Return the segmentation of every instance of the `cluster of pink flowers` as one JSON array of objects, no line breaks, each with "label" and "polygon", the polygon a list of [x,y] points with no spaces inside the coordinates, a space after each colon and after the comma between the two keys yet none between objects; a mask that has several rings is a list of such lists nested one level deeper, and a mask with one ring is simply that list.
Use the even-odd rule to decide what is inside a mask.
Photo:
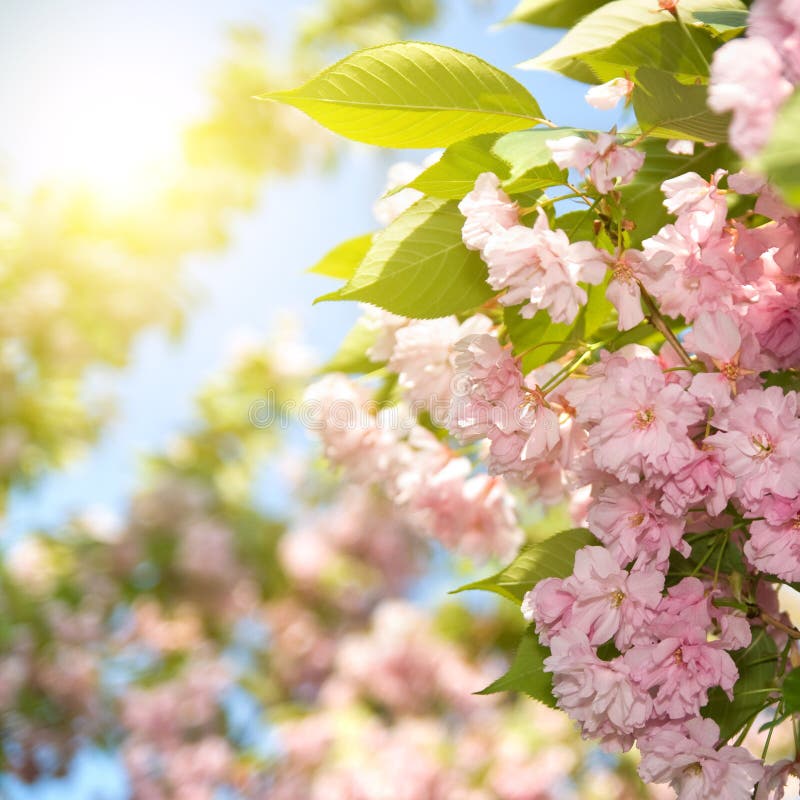
[{"label": "cluster of pink flowers", "polygon": [[[601,543],[578,551],[570,578],[542,580],[525,598],[523,610],[552,654],[545,662],[559,706],[578,722],[584,734],[613,750],[628,750],[636,741],[643,756],[640,772],[646,781],[670,782],[682,798],[717,796],[745,800],[764,773],[763,763],[742,747],[718,747],[719,728],[699,715],[715,686],[730,696],[739,674],[730,653],[751,643],[751,623],[742,612],[713,602],[732,597],[726,576],[708,567],[665,588],[671,553],[691,554],[686,535],[729,528],[738,517],[749,534],[728,532],[753,573],[800,581],[800,419],[797,392],[765,386],[761,373],[800,366],[800,306],[798,302],[797,219],[760,180],[742,173],[729,177],[728,186],[739,193],[757,195],[757,211],[772,219],[755,227],[730,219],[720,170],[708,180],[692,172],[664,182],[665,206],[676,219],[636,249],[602,254],[587,243],[565,244],[562,254],[583,245],[571,278],[555,282],[547,235],[553,235],[543,211],[532,230],[511,220],[510,205],[494,176],[483,175],[463,204],[465,245],[482,251],[492,288],[508,290],[499,299],[510,305],[532,302],[522,312],[548,307],[554,320],[573,320],[582,301],[578,281],[600,283],[611,269],[607,296],[618,308],[620,330],[631,329],[645,318],[642,300],[651,304],[647,312],[684,318],[692,327],[681,342],[673,335],[657,354],[638,344],[600,353],[597,361],[579,370],[550,363],[525,377],[519,359],[491,332],[470,336],[456,344],[457,387],[451,406],[450,431],[460,442],[488,441],[488,469],[546,497],[575,499],[574,511]],[[553,152],[572,152],[558,163],[586,169],[591,142],[560,140]],[[769,583],[759,583],[762,608],[778,606]],[[600,191],[613,185],[589,174]],[[767,633],[782,642],[783,633],[769,626]],[[568,285],[569,302],[558,291]]]},{"label": "cluster of pink flowers", "polygon": [[709,105],[717,113],[733,111],[733,121],[729,132],[732,146],[744,157],[751,157],[757,154],[768,140],[779,110],[800,80],[800,4],[795,0],[755,0],[749,12],[747,37],[731,40],[716,51],[712,65]]},{"label": "cluster of pink flowers", "polygon": [[[327,458],[344,468],[351,479],[367,485],[378,484],[396,506],[404,511],[409,525],[470,556],[483,559],[491,555],[511,557],[521,543],[522,533],[517,523],[513,499],[502,478],[474,472],[472,461],[452,450],[419,422],[411,409],[403,406],[394,406],[378,409],[373,401],[371,388],[334,373],[310,387],[306,395],[306,403],[314,417],[308,424],[319,433]],[[447,362],[434,352],[436,370]],[[424,370],[424,363],[417,360],[408,370]],[[410,322],[402,331],[411,330],[422,323]]]}]

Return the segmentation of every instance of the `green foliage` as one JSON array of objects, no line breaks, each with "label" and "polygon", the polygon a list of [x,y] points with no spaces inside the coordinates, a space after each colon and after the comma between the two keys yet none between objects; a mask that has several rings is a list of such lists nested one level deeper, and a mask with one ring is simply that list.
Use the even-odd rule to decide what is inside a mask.
[{"label": "green foliage", "polygon": [[550,654],[549,649],[540,644],[533,625],[525,631],[509,671],[477,694],[486,695],[507,691],[524,693],[551,708],[555,708],[556,702],[552,692],[552,675],[544,670],[544,661]]},{"label": "green foliage", "polygon": [[408,42],[361,50],[324,70],[298,89],[262,95],[262,99],[272,99],[295,106],[334,132],[357,141],[387,147],[444,147],[467,137],[490,132],[507,132],[529,128],[541,121],[542,113],[538,103],[522,85],[506,74],[475,56],[435,44]]},{"label": "green foliage", "polygon": [[336,292],[324,296],[319,300],[355,300],[368,302],[395,313],[416,318],[434,318],[470,310],[482,304],[493,295],[486,281],[486,269],[478,253],[467,250],[461,240],[462,217],[456,202],[424,197],[376,236],[373,245],[349,282]]},{"label": "green foliage", "polygon": [[707,108],[707,87],[702,85],[683,85],[669,72],[643,65],[636,72],[636,85],[633,92],[632,102],[641,130],[648,135],[663,138],[681,138],[699,141],[726,142],[731,114],[716,115]]},{"label": "green foliage", "polygon": [[788,713],[793,713],[800,712],[800,669],[794,668],[787,674],[782,683],[781,691],[783,702],[783,708]]},{"label": "green foliage", "polygon": [[[567,32],[556,45],[522,65],[524,68],[553,70],[585,83],[601,83],[605,79],[600,77],[591,65],[591,59],[601,57],[601,63],[623,60],[622,55],[618,58],[608,50],[630,34],[641,29],[647,29],[643,36],[652,36],[654,40],[652,48],[663,35],[663,31],[653,29],[664,25],[679,28],[678,23],[665,11],[659,13],[652,0],[613,0],[586,16]],[[693,14],[711,11],[739,11],[745,9],[740,0],[681,0],[679,10],[685,19]],[[630,44],[624,41],[621,46],[627,50]],[[639,61],[631,66],[639,66]],[[620,77],[619,73],[610,77]]]},{"label": "green foliage", "polygon": [[323,368],[323,372],[368,373],[377,369],[379,365],[367,356],[367,351],[375,342],[377,331],[374,327],[369,326],[362,317],[348,333],[334,356]]},{"label": "green foliage", "polygon": [[771,183],[778,188],[785,200],[794,207],[800,207],[800,150],[797,145],[797,132],[800,126],[800,90],[796,90],[779,112],[770,140],[754,161],[754,166],[756,170],[765,174]]},{"label": "green foliage", "polygon": [[749,12],[744,8],[739,9],[698,11],[693,16],[696,21],[709,28],[717,35],[725,40],[738,36],[745,30]]},{"label": "green foliage", "polygon": [[584,546],[597,544],[597,539],[586,529],[580,528],[561,532],[540,542],[523,547],[514,561],[498,573],[484,579],[464,585],[455,591],[478,590],[493,592],[520,604],[525,594],[540,581],[549,577],[564,578],[572,573],[575,553]]},{"label": "green foliage", "polygon": [[581,309],[572,325],[552,322],[547,311],[541,310],[530,319],[523,318],[519,312],[519,307],[506,308],[504,312],[504,321],[516,355],[521,355],[523,371],[528,372],[553,360],[580,346],[582,342],[588,341],[608,319],[612,312],[612,306],[605,296],[605,285],[587,287],[588,302]]},{"label": "green foliage", "polygon": [[373,239],[373,234],[364,234],[345,241],[335,247],[311,268],[307,271],[313,273],[347,280],[351,278],[371,247]]},{"label": "green foliage", "polygon": [[732,656],[739,670],[740,677],[734,687],[734,698],[731,702],[720,688],[716,688],[709,692],[709,702],[702,711],[704,717],[714,719],[720,726],[720,737],[722,741],[729,739],[751,721],[766,704],[770,694],[769,689],[775,687],[775,677],[778,657],[775,642],[763,628],[755,630],[753,640],[749,646],[733,653]]},{"label": "green foliage", "polygon": [[[709,73],[708,65],[719,42],[715,34],[706,28],[684,29],[675,23],[670,16],[665,21],[635,30],[610,46],[582,57],[582,61],[591,68],[599,81],[606,81],[626,74],[634,80],[638,68],[645,66],[666,70],[684,83],[691,83],[697,80],[705,82]],[[693,44],[687,42],[687,34],[692,36]]]},{"label": "green foliage", "polygon": [[517,131],[509,134],[486,134],[456,143],[447,148],[439,161],[424,171],[409,186],[431,196],[449,199],[461,199],[472,190],[476,179],[482,172],[493,172],[500,178],[506,191],[511,194],[520,194],[538,191],[552,186],[561,185],[566,178],[566,171],[559,169],[552,161],[551,153],[545,143],[548,139],[556,139],[575,133],[574,129]]},{"label": "green foliage", "polygon": [[610,0],[521,0],[504,22],[511,23],[516,23],[520,22],[547,27],[564,28],[571,27],[583,17],[605,4]]}]

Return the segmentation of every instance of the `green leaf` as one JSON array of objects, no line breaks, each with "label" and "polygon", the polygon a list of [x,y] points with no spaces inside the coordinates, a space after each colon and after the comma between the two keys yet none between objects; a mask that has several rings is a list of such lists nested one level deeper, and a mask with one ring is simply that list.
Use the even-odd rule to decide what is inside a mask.
[{"label": "green leaf", "polygon": [[477,694],[486,695],[506,691],[521,692],[553,709],[557,706],[552,690],[552,675],[544,670],[544,661],[550,654],[550,649],[540,644],[532,625],[525,632],[509,671]]},{"label": "green leaf", "polygon": [[307,272],[343,279],[351,278],[370,248],[373,240],[373,234],[365,234],[345,241],[335,247],[311,268]]},{"label": "green leaf", "polygon": [[367,351],[375,342],[378,332],[376,328],[367,324],[362,317],[344,338],[337,352],[333,357],[323,368],[322,372],[369,373],[379,368],[379,363],[372,361],[367,355]]},{"label": "green leaf", "polygon": [[549,577],[564,578],[572,574],[575,552],[585,546],[598,543],[595,537],[586,529],[580,528],[562,532],[540,542],[523,547],[515,560],[508,566],[495,575],[465,585],[457,589],[453,593],[469,590],[479,590],[493,592],[520,604],[525,593],[534,587],[539,581]]},{"label": "green leaf", "polygon": [[448,199],[461,199],[473,189],[476,178],[484,172],[493,172],[500,178],[506,191],[512,194],[521,194],[563,184],[567,173],[556,166],[546,142],[580,132],[570,128],[515,132],[507,134],[486,134],[455,143],[446,149],[439,161],[427,169],[408,185],[428,195]]},{"label": "green leaf", "polygon": [[684,85],[668,72],[645,65],[636,71],[636,83],[632,98],[633,106],[642,132],[652,137],[692,139],[701,142],[726,142],[731,114],[719,115],[712,113],[707,105],[708,88],[703,85]]},{"label": "green leaf", "polygon": [[504,22],[509,23],[516,23],[520,22],[547,27],[569,28],[576,24],[581,18],[609,2],[609,0],[572,0],[568,2],[564,0],[521,0]]},{"label": "green leaf", "polygon": [[716,10],[699,11],[693,15],[695,20],[711,29],[719,36],[725,40],[738,36],[746,29],[747,25],[749,12],[744,9]]},{"label": "green leaf", "polygon": [[418,318],[434,318],[470,310],[486,302],[494,294],[486,282],[486,269],[478,253],[466,249],[462,243],[461,230],[464,220],[456,202],[433,198],[422,198],[376,236],[371,248],[353,276],[344,287],[317,300],[356,300],[370,303],[400,315]]},{"label": "green leaf", "polygon": [[796,668],[787,674],[782,683],[782,693],[785,711],[790,714],[800,711],[800,669]]},{"label": "green leaf", "polygon": [[444,147],[465,138],[487,132],[507,132],[529,128],[541,121],[542,112],[537,102],[524,87],[507,74],[473,55],[435,44],[404,42],[361,50],[331,66],[297,89],[264,95],[261,99],[272,99],[295,106],[332,131],[354,140],[385,147]]},{"label": "green leaf", "polygon": [[781,109],[774,126],[770,140],[754,160],[753,167],[768,177],[771,184],[777,187],[785,200],[795,208],[800,208],[800,150],[797,139],[797,132],[800,127],[800,89],[798,88]]},{"label": "green leaf", "polygon": [[765,690],[775,685],[775,677],[777,662],[777,649],[774,641],[763,628],[754,629],[754,637],[750,646],[731,654],[738,668],[740,677],[734,687],[734,700],[730,702],[722,690],[716,687],[709,694],[709,702],[702,710],[703,716],[715,720],[720,728],[720,740],[725,741],[732,737],[752,719],[766,703],[769,693]]},{"label": "green leaf", "polygon": [[[569,30],[556,45],[533,59],[522,64],[523,68],[557,71],[569,77],[588,83],[599,83],[604,82],[587,62],[592,56],[606,50],[626,36],[640,29],[664,24],[679,27],[666,11],[659,12],[653,0],[615,0],[605,4],[585,17]],[[680,0],[680,12],[686,17],[698,12],[740,10],[746,8],[740,0]]]},{"label": "green leaf", "polygon": [[639,146],[647,153],[644,165],[631,183],[619,190],[622,196],[627,218],[635,221],[636,227],[631,234],[632,245],[638,247],[643,240],[654,234],[664,225],[673,219],[663,206],[664,196],[660,187],[664,181],[693,170],[707,181],[716,169],[723,167],[734,173],[738,168],[738,159],[725,144],[710,148],[697,146],[694,155],[688,156],[669,153],[662,140],[649,140]]},{"label": "green leaf", "polygon": [[607,320],[612,312],[612,306],[605,296],[605,284],[587,287],[587,303],[581,310],[572,325],[552,322],[547,311],[541,310],[530,319],[523,318],[519,312],[519,307],[512,307],[504,309],[504,321],[513,346],[513,352],[522,357],[522,370],[526,373],[560,357],[591,338]]},{"label": "green leaf", "polygon": [[688,30],[694,42],[694,46],[687,41],[687,32],[669,16],[666,21],[639,29],[623,37],[611,46],[583,56],[580,60],[591,68],[598,80],[604,82],[627,74],[634,80],[637,69],[643,65],[662,69],[672,74],[683,83],[692,83],[698,80],[707,82],[710,62],[720,43],[715,34],[707,29],[699,28]]}]

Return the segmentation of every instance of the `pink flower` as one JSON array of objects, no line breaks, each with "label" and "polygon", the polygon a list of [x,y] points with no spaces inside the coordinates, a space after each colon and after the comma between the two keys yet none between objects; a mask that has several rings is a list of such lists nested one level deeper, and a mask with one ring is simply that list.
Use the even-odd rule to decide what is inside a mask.
[{"label": "pink flower", "polygon": [[690,156],[694,154],[695,142],[691,140],[669,139],[666,145],[666,150],[672,154],[681,155],[688,155]]},{"label": "pink flower", "polygon": [[562,631],[569,613],[575,601],[575,596],[564,584],[563,580],[556,578],[547,578],[540,581],[529,591],[525,594],[521,607],[522,614],[528,622],[535,622],[537,634],[542,644],[549,645],[551,636]]},{"label": "pink flower", "polygon": [[747,508],[754,508],[769,493],[792,498],[800,493],[800,421],[797,414],[797,395],[794,391],[786,394],[778,387],[770,387],[765,390],[751,389],[736,397],[730,407],[715,424],[719,431],[706,440],[721,451],[724,466],[735,476],[737,484],[737,496]]},{"label": "pink flower", "polygon": [[584,633],[571,628],[563,631],[551,641],[552,655],[544,660],[544,670],[553,673],[553,692],[560,708],[580,724],[585,737],[598,739],[605,748],[612,751],[624,751],[632,746],[635,732],[644,726],[651,714],[652,703],[650,697],[632,681],[626,661],[622,657],[606,663],[598,658]]},{"label": "pink flower", "polygon": [[664,611],[654,622],[662,630],[671,629],[672,634],[652,644],[638,644],[624,655],[632,675],[642,688],[652,694],[654,713],[678,720],[697,715],[708,700],[708,690],[718,685],[732,698],[732,689],[738,677],[737,666],[718,642],[708,642],[705,628],[692,626],[679,615]]},{"label": "pink flower", "polygon": [[605,394],[605,414],[589,432],[588,443],[597,466],[615,475],[619,480],[636,483],[642,475],[648,476],[658,471],[667,474],[672,471],[668,463],[693,446],[687,434],[689,426],[701,420],[703,416],[698,403],[677,384],[667,382],[657,364],[650,360],[636,359],[629,364],[609,367]]},{"label": "pink flower", "polygon": [[593,107],[599,110],[610,110],[616,107],[621,99],[627,100],[630,96],[634,87],[634,83],[626,78],[616,78],[600,85],[591,87],[587,92],[585,96],[586,102]]},{"label": "pink flower", "polygon": [[523,378],[518,361],[512,355],[509,349],[500,345],[496,337],[486,334],[477,334],[461,338],[454,346],[454,380],[448,427],[452,435],[465,444],[486,437],[491,429],[514,430],[518,427],[519,407],[523,397]]},{"label": "pink flower", "polygon": [[757,570],[771,574],[789,582],[800,581],[800,514],[795,518],[774,526],[765,520],[754,521],[750,526],[750,539],[744,544],[744,552],[750,564]]},{"label": "pink flower", "polygon": [[533,228],[518,225],[497,232],[489,238],[483,253],[489,271],[488,282],[495,291],[507,290],[499,299],[502,304],[511,306],[524,303],[521,313],[523,317],[530,318],[541,309],[547,309],[553,322],[573,323],[580,307],[587,302],[586,291],[578,285],[579,281],[594,284],[600,283],[605,276],[607,256],[588,242],[582,241],[571,244],[564,230],[550,230],[546,214],[541,211]]},{"label": "pink flower", "polygon": [[672,516],[664,512],[659,506],[659,494],[643,485],[618,484],[604,489],[590,508],[587,521],[589,529],[603,542],[621,566],[636,561],[638,566],[651,565],[656,569],[665,570],[672,550],[676,549],[685,556],[689,556],[690,548],[683,538],[685,523],[678,515]]},{"label": "pink flower", "polygon": [[713,797],[728,800],[750,800],[754,786],[764,774],[763,764],[744,748],[727,746],[716,750],[719,728],[713,720],[697,718],[680,725],[654,726],[638,743],[643,757],[638,772],[647,783],[669,783],[678,794],[680,800],[708,800]]},{"label": "pink flower", "polygon": [[460,324],[455,316],[428,320],[412,320],[396,331],[394,348],[388,364],[389,369],[398,374],[398,383],[404,389],[414,411],[429,410],[437,421],[446,413],[450,403],[456,353],[454,345],[465,336],[488,333],[492,328],[492,322],[486,317],[478,313]]},{"label": "pink flower", "polygon": [[580,171],[589,168],[591,181],[600,193],[605,194],[611,191],[616,187],[630,183],[644,162],[645,156],[642,152],[620,145],[612,134],[600,133],[595,141],[576,136],[570,136],[555,140],[547,140],[546,144],[550,149],[555,163],[561,168],[574,168]]},{"label": "pink flower", "polygon": [[606,288],[606,297],[614,306],[618,313],[618,329],[622,331],[633,328],[644,320],[644,314],[641,305],[641,294],[640,285],[637,279],[637,272],[644,258],[644,254],[639,250],[626,250],[613,266],[613,277]]},{"label": "pink flower", "polygon": [[752,6],[748,19],[748,37],[762,37],[769,41],[782,58],[786,77],[794,84],[800,83],[800,26],[798,22],[798,9],[796,0],[757,0]]},{"label": "pink flower", "polygon": [[624,650],[636,641],[648,641],[647,627],[654,617],[654,611],[659,604],[664,582],[664,574],[654,571],[639,571],[630,573],[620,568],[610,552],[603,547],[589,546],[576,552],[573,574],[564,581],[564,589],[574,595],[575,601],[569,612],[567,624],[587,634],[591,644],[598,645],[605,643],[613,636],[617,649]]},{"label": "pink flower", "polygon": [[690,172],[663,182],[661,188],[665,195],[664,205],[669,213],[677,216],[676,226],[681,232],[700,243],[707,241],[712,233],[720,233],[726,222],[728,209],[725,195],[718,188],[718,183],[726,173],[720,169],[715,172],[710,181],[706,181],[696,173]]},{"label": "pink flower", "polygon": [[733,111],[733,119],[729,133],[731,145],[745,158],[755,156],[767,142],[772,130],[777,111],[792,92],[792,84],[783,77],[784,65],[779,55],[767,39],[754,36],[731,40],[716,51],[712,63],[708,102],[709,107],[717,113]]},{"label": "pink flower", "polygon": [[672,470],[660,487],[662,493],[661,506],[666,513],[677,516],[683,515],[693,506],[703,502],[711,516],[717,516],[723,511],[736,488],[736,481],[732,474],[724,465],[721,451],[712,445],[704,444],[701,448],[691,451],[685,458],[675,462]]},{"label": "pink flower", "polygon": [[492,233],[516,225],[519,221],[517,206],[500,187],[499,178],[492,173],[483,173],[477,178],[474,190],[465,197],[459,205],[459,209],[466,219],[462,231],[462,240],[469,250],[483,250]]},{"label": "pink flower", "polygon": [[798,763],[789,758],[785,758],[768,766],[764,775],[760,780],[755,796],[755,800],[783,800],[787,782],[790,776],[798,776]]}]

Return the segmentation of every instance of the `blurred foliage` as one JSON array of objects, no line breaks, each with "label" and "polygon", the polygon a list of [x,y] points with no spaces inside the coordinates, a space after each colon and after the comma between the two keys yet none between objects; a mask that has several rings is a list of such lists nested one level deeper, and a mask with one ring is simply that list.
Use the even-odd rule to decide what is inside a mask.
[{"label": "blurred foliage", "polygon": [[255,209],[265,177],[330,166],[335,156],[333,141],[321,128],[288,108],[253,101],[254,94],[291,85],[316,68],[332,46],[351,46],[401,37],[435,17],[435,3],[421,0],[398,3],[336,0],[322,4],[298,35],[293,68],[278,65],[263,34],[249,26],[230,30],[228,53],[211,78],[208,115],[185,131],[181,156],[166,178],[144,197],[113,208],[85,189],[53,184],[37,188],[27,197],[0,191],[0,299],[4,312],[0,324],[0,508],[4,507],[9,489],[35,481],[48,469],[62,466],[89,447],[113,412],[112,398],[87,398],[83,387],[86,370],[93,365],[123,367],[138,332],[156,326],[177,337],[193,298],[181,279],[181,263],[191,253],[218,251],[227,245],[232,214]]}]

